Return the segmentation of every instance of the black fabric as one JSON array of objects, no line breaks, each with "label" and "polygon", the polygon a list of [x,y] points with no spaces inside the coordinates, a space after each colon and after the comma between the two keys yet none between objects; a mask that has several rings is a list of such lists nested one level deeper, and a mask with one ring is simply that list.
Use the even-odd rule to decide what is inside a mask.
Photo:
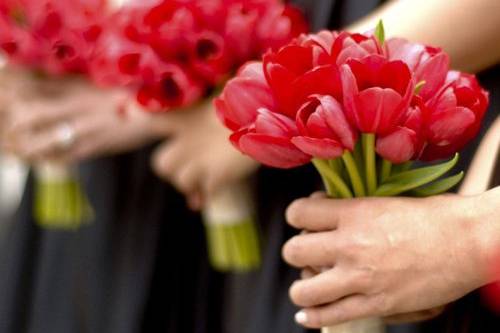
[{"label": "black fabric", "polygon": [[218,290],[211,285],[217,280],[207,263],[203,230],[198,216],[187,209],[183,198],[172,189],[158,180],[150,171],[150,151],[146,150],[129,155],[91,162],[81,167],[82,180],[96,213],[95,222],[76,232],[59,232],[42,230],[35,226],[31,214],[33,187],[30,179],[21,208],[6,245],[1,251],[0,274],[0,333],[124,333],[157,332],[157,327],[163,327],[163,332],[220,332],[218,319],[211,314],[218,313],[216,296],[206,290]]}]

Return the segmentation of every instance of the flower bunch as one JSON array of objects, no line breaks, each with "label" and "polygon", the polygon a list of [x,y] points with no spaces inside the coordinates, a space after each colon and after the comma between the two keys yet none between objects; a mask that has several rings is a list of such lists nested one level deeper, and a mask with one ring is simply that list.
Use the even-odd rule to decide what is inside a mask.
[{"label": "flower bunch", "polygon": [[94,47],[101,34],[107,13],[105,0],[76,0],[71,2],[60,0],[5,0],[0,5],[0,48],[7,54],[10,62],[52,75],[57,75],[69,73],[86,73],[93,54]]},{"label": "flower bunch", "polygon": [[452,157],[477,134],[488,105],[488,93],[483,90],[474,76],[450,70],[448,55],[440,49],[400,39],[386,40],[382,22],[372,34],[324,31],[313,35],[303,35],[279,50],[266,53],[262,62],[248,63],[241,68],[236,78],[228,82],[221,96],[216,101],[217,112],[224,124],[234,132],[230,139],[236,148],[266,165],[281,168],[292,168],[313,161],[325,178],[334,195],[345,197],[372,195],[395,195],[411,191],[415,194],[428,195],[448,190],[461,179],[462,174],[430,184],[454,166],[456,158],[444,164],[409,171],[412,161],[430,161]]},{"label": "flower bunch", "polygon": [[150,110],[158,111],[190,105],[204,97],[217,85],[227,78],[232,71],[246,61],[257,57],[270,48],[274,49],[287,43],[293,38],[306,31],[306,24],[302,15],[292,7],[287,6],[278,0],[152,0],[128,5],[110,19],[109,24],[93,64],[93,75],[97,82],[108,84],[126,84],[136,88],[138,101]]}]

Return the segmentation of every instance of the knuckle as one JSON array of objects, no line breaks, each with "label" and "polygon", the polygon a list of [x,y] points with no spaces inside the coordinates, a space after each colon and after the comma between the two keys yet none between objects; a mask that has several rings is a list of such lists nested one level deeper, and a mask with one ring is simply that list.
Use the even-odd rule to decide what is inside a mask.
[{"label": "knuckle", "polygon": [[293,303],[301,307],[306,307],[310,306],[315,305],[315,303],[310,288],[306,285],[302,283],[298,282],[293,285],[290,289],[290,297]]},{"label": "knuckle", "polygon": [[385,293],[380,293],[373,297],[373,302],[372,309],[373,309],[381,314],[381,315],[386,316],[392,314],[393,305],[391,300],[389,296]]},{"label": "knuckle", "polygon": [[324,312],[320,310],[308,310],[307,313],[308,322],[307,326],[311,328],[319,328],[327,326],[326,322]]},{"label": "knuckle", "polygon": [[287,242],[283,248],[283,257],[287,263],[294,265],[299,265],[301,264],[301,260],[302,254],[304,250],[302,243],[299,238],[299,236],[295,236]]},{"label": "knuckle", "polygon": [[288,208],[286,212],[286,218],[289,224],[294,227],[299,228],[303,219],[304,215],[303,210],[304,212],[304,207],[306,203],[306,199],[298,199],[293,202]]},{"label": "knuckle", "polygon": [[338,306],[333,309],[332,308],[331,316],[331,320],[336,323],[340,323],[345,322],[350,320],[353,316],[351,309],[345,306]]},{"label": "knuckle", "polygon": [[353,283],[358,290],[365,291],[373,289],[375,281],[376,273],[374,268],[370,266],[367,266],[362,268],[358,270],[354,278],[353,279]]}]

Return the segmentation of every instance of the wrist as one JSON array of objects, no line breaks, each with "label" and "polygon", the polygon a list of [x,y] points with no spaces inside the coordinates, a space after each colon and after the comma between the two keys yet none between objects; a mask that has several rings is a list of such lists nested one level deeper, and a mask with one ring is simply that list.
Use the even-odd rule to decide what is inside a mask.
[{"label": "wrist", "polygon": [[478,268],[481,273],[480,287],[495,281],[499,277],[494,275],[494,269],[496,265],[496,261],[500,258],[500,220],[497,218],[500,211],[500,186],[480,195],[467,198],[471,200],[471,206],[469,206],[470,213],[472,217],[469,222],[472,224],[475,247],[478,255],[478,262],[480,265]]}]

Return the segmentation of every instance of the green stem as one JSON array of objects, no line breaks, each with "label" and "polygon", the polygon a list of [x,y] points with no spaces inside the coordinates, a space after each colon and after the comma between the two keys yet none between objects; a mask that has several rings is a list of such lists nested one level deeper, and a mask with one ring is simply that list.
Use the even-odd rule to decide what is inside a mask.
[{"label": "green stem", "polygon": [[356,197],[362,197],[366,196],[364,185],[354,158],[351,152],[347,151],[343,154],[342,158],[345,164]]},{"label": "green stem", "polygon": [[372,195],[376,191],[377,187],[376,157],[375,152],[375,134],[363,134],[362,136],[363,148],[363,152],[365,164],[365,177],[367,185],[368,195]]},{"label": "green stem", "polygon": [[380,183],[384,183],[387,178],[389,178],[391,174],[392,167],[392,163],[390,161],[383,159],[382,161],[382,165],[380,177]]},{"label": "green stem", "polygon": [[[351,191],[342,178],[335,172],[331,168],[328,162],[324,160],[318,159],[313,159],[312,162],[322,176],[324,178],[328,180],[334,186],[336,191],[337,191],[341,198],[352,198],[353,196]],[[332,192],[327,194],[332,195]]]},{"label": "green stem", "polygon": [[392,174],[396,174],[410,170],[413,165],[413,161],[409,161],[401,164],[397,164],[393,166],[391,175]]}]

